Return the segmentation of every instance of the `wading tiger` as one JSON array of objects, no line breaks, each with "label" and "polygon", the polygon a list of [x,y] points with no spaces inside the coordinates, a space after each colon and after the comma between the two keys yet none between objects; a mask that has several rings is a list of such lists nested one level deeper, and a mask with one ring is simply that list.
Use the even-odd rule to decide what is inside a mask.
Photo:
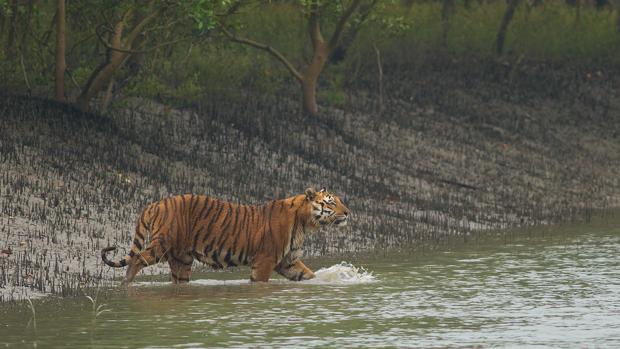
[{"label": "wading tiger", "polygon": [[174,196],[152,203],[145,208],[138,219],[130,253],[118,262],[108,260],[106,254],[117,247],[107,247],[102,250],[101,257],[108,266],[118,268],[128,266],[123,284],[130,284],[140,270],[146,266],[165,261],[169,263],[172,283],[184,283],[190,280],[192,263],[195,259],[217,268],[245,265],[251,265],[251,280],[267,282],[273,270],[291,280],[299,281],[314,278],[314,274],[301,260],[301,246],[305,236],[323,226],[346,226],[349,211],[340,198],[324,189],[318,191],[309,187],[303,194],[259,205],[240,205],[215,199],[202,195],[182,195]]}]

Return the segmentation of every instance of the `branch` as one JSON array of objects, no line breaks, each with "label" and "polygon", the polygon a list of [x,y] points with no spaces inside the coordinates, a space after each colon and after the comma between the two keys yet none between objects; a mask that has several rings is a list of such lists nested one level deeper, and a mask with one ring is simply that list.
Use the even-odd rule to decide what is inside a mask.
[{"label": "branch", "polygon": [[266,51],[272,55],[282,63],[284,64],[289,71],[299,82],[303,82],[303,77],[301,73],[293,66],[291,62],[286,59],[281,53],[272,47],[252,40],[246,38],[238,37],[233,34],[225,28],[221,27],[222,32],[228,37],[231,41],[239,43],[244,44]]},{"label": "branch", "polygon": [[217,17],[223,17],[225,18],[230,16],[236,13],[237,11],[241,6],[241,1],[237,1],[229,7],[226,12],[225,12],[221,14],[216,14]]},{"label": "branch", "polygon": [[81,88],[75,79],[69,68],[68,67],[65,71],[65,72],[70,78],[74,85],[78,90],[80,94],[82,93],[82,89]]},{"label": "branch", "polygon": [[351,15],[354,13],[357,8],[361,4],[361,0],[353,0],[350,6],[345,10],[341,16],[331,37],[328,46],[330,52],[337,47],[338,42],[343,31],[346,23]]},{"label": "branch", "polygon": [[320,25],[318,19],[318,13],[317,15],[318,10],[314,5],[311,11],[308,22],[309,26],[309,32],[313,49],[313,51],[316,51],[317,47],[325,41],[320,30]]},{"label": "branch", "polygon": [[162,12],[161,10],[158,10],[153,12],[141,20],[134,28],[127,37],[125,41],[125,46],[129,48],[131,47],[133,42],[139,34],[141,34],[144,28],[148,23]]},{"label": "branch", "polygon": [[320,26],[316,14],[311,14],[309,20],[309,29],[311,40],[313,46],[313,50],[316,51],[316,49],[320,44],[324,42],[324,39],[320,30]]},{"label": "branch", "polygon": [[27,74],[24,62],[24,59],[23,54],[20,53],[20,63],[26,86],[27,86],[28,92],[29,96],[30,95],[32,91]]},{"label": "branch", "polygon": [[172,45],[181,42],[186,41],[191,39],[192,37],[190,36],[176,40],[165,42],[147,49],[142,50],[138,50],[118,48],[113,46],[103,38],[103,36],[96,29],[95,31],[96,35],[101,43],[108,49],[114,51],[130,54],[141,54],[150,52],[166,46]]}]

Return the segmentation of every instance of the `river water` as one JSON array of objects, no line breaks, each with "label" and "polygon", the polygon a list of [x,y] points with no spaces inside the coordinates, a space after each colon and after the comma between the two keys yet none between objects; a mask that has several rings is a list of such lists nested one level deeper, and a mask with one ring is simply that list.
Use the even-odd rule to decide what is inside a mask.
[{"label": "river water", "polygon": [[609,219],[593,224],[567,225],[480,237],[470,236],[466,243],[454,241],[430,251],[379,253],[346,257],[350,264],[327,258],[311,260],[307,263],[317,271],[317,279],[299,283],[275,279],[266,284],[249,284],[247,270],[198,274],[189,286],[175,287],[161,280],[139,282],[129,293],[121,289],[103,290],[98,295],[99,316],[94,313],[91,301],[84,297],[65,300],[50,298],[33,302],[35,317],[27,302],[0,305],[0,347],[129,348],[278,347],[544,347],[578,348],[620,347],[620,219]]}]

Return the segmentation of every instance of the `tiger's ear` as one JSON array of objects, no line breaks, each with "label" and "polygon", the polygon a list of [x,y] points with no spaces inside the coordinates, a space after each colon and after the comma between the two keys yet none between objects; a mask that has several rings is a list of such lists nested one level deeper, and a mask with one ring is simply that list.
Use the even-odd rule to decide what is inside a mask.
[{"label": "tiger's ear", "polygon": [[306,199],[311,200],[313,200],[315,198],[316,194],[316,192],[314,188],[307,188],[305,191],[305,193]]},{"label": "tiger's ear", "polygon": [[321,193],[326,192],[326,188],[324,186],[320,191]]}]

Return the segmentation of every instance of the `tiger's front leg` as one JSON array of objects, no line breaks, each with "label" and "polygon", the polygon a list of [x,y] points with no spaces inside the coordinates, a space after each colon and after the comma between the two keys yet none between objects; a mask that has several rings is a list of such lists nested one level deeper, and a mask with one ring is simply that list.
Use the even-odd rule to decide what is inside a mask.
[{"label": "tiger's front leg", "polygon": [[295,262],[290,264],[286,264],[286,261],[278,266],[276,270],[279,274],[285,277],[290,280],[295,281],[308,280],[314,278],[315,276],[314,272],[307,267],[304,263],[299,260]]}]

